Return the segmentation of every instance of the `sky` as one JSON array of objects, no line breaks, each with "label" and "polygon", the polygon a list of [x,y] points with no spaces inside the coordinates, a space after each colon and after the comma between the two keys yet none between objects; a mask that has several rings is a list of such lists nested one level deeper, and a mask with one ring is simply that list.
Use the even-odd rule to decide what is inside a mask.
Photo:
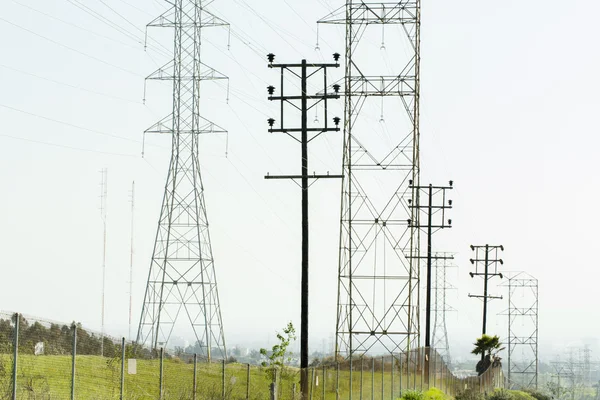
[{"label": "sky", "polygon": [[[594,257],[600,212],[593,204],[600,191],[594,171],[599,171],[597,124],[600,56],[596,44],[600,29],[596,21],[600,4],[582,0],[568,2],[531,0],[495,2],[431,0],[422,3],[421,92],[421,182],[455,181],[452,229],[436,235],[436,250],[455,252],[458,268],[449,275],[457,288],[448,299],[457,312],[448,314],[448,332],[453,353],[464,355],[480,331],[481,303],[467,296],[480,290],[481,282],[470,278],[470,244],[503,244],[503,271],[525,271],[539,279],[539,337],[541,358],[549,357],[569,345],[593,344],[598,356],[599,312],[593,299],[598,279]],[[128,336],[131,187],[135,180],[133,303],[133,335],[137,328],[168,166],[170,137],[143,134],[143,130],[170,113],[170,85],[143,79],[169,60],[170,31],[149,29],[147,46],[144,50],[145,25],[164,10],[166,3],[156,0],[4,0],[0,12],[0,182],[4,183],[0,204],[0,265],[4,282],[0,295],[0,308],[57,321],[79,321],[91,329],[100,331],[103,233],[100,209],[100,169],[108,168],[106,333]],[[202,138],[201,160],[226,339],[230,345],[255,346],[273,344],[275,333],[291,320],[299,327],[300,251],[300,192],[289,182],[263,180],[266,173],[298,173],[299,147],[287,138],[267,133],[266,118],[277,116],[278,109],[266,100],[266,87],[279,79],[266,65],[266,53],[275,52],[279,61],[329,60],[333,51],[344,53],[343,28],[320,27],[318,40],[316,21],[343,4],[332,0],[305,1],[217,0],[208,7],[231,24],[232,30],[213,28],[203,42],[204,62],[230,77],[229,84],[213,83],[203,94],[201,109],[209,119],[226,128],[230,134]],[[328,346],[335,329],[340,187],[338,182],[321,182],[311,188],[311,346],[315,351]],[[340,173],[342,134],[329,133],[311,146],[311,169]],[[502,335],[506,332],[505,301],[491,302],[489,331]]]}]

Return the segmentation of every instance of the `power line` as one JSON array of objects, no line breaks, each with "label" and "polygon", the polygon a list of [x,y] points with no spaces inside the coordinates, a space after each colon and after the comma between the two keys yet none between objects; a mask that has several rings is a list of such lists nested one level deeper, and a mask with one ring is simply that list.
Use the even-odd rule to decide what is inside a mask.
[{"label": "power line", "polygon": [[122,27],[105,17],[101,14],[87,6],[81,3],[77,0],[66,0],[70,3],[94,18],[114,29],[118,32],[122,34],[131,39],[137,43],[143,45],[143,41],[133,34],[126,29]]},{"label": "power line", "polygon": [[143,9],[136,6],[125,0],[120,0],[122,3],[127,5],[132,8],[149,16],[154,17],[154,14],[148,12]]},{"label": "power line", "polygon": [[83,148],[55,143],[26,138],[20,137],[4,134],[0,134],[0,136],[12,139],[34,143],[49,146],[66,149],[101,154],[117,156],[124,157],[138,157],[137,155],[117,153],[101,151],[90,149]]},{"label": "power line", "polygon": [[286,30],[280,27],[260,14],[252,7],[248,3],[243,0],[233,0],[234,2],[243,7],[252,13],[256,16],[267,26],[281,38],[285,42],[293,49],[299,52],[294,45],[282,36],[280,32],[282,32],[286,34],[290,37],[296,40],[300,43],[306,46],[310,47],[300,39]]},{"label": "power line", "polygon": [[137,73],[127,69],[111,63],[91,55],[83,52],[59,42],[26,28],[18,25],[4,18],[0,17],[0,21],[2,21],[24,31],[48,41],[58,46],[69,50],[99,62],[117,69],[127,73],[133,75],[140,77],[141,75]]},{"label": "power line", "polygon": [[127,22],[144,35],[143,37],[140,37],[118,24],[104,16],[97,11],[81,3],[77,0],[67,0],[72,4],[91,16],[107,25],[113,29],[131,39],[137,43],[153,50],[164,56],[172,56],[169,50],[159,42],[151,38],[149,39],[156,43],[156,46],[152,45],[148,45],[146,38],[146,33],[115,10],[108,6],[108,8]]},{"label": "power line", "polygon": [[0,104],[0,108],[1,107],[14,111],[46,120],[74,128],[105,136],[127,141],[138,143],[142,142],[139,140],[124,137],[101,131],[84,127],[77,125],[64,121],[37,114],[17,108],[3,104]]},{"label": "power line", "polygon": [[91,30],[62,19],[30,6],[19,2],[15,0],[13,0],[13,4],[14,3],[35,12],[45,16],[49,18],[60,22],[91,34],[104,39],[115,42],[127,47],[132,48],[138,48],[132,45],[110,37]]},{"label": "power line", "polygon": [[[115,14],[118,16],[134,28],[146,36],[146,32],[141,29],[134,24],[132,22],[102,0],[98,0]],[[169,49],[156,40],[152,38],[149,38],[152,40],[159,46],[162,48],[165,53],[165,55],[167,55],[171,56],[171,53]],[[146,40],[145,42],[145,46],[147,46]],[[156,47],[155,50],[157,50]]]},{"label": "power line", "polygon": [[59,85],[87,92],[93,94],[117,100],[119,100],[135,104],[142,104],[142,102],[128,99],[113,95],[96,91],[94,90],[85,88],[56,80],[54,79],[41,76],[6,65],[0,64],[0,68],[4,68],[12,71],[43,80]]}]

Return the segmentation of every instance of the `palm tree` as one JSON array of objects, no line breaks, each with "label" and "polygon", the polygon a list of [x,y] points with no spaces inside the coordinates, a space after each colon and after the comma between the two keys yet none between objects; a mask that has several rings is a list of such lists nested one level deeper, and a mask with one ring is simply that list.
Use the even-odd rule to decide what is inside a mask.
[{"label": "palm tree", "polygon": [[476,370],[480,376],[492,363],[492,359],[499,362],[500,358],[496,356],[498,352],[504,350],[498,336],[492,336],[484,334],[479,339],[478,337],[474,345],[475,347],[471,353],[477,355],[482,355],[481,360],[477,363]]}]

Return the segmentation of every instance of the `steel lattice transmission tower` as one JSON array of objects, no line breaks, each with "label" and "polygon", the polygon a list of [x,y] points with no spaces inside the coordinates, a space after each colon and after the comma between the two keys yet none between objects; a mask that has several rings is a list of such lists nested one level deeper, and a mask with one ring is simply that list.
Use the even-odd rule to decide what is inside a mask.
[{"label": "steel lattice transmission tower", "polygon": [[[346,35],[344,92],[345,104],[342,194],[336,335],[336,353],[351,357],[354,353],[377,352],[398,353],[419,346],[419,212],[408,206],[408,201],[418,205],[419,167],[419,73],[420,51],[420,0],[385,3],[371,3],[351,0],[318,22],[324,24],[340,24],[345,26]],[[379,41],[373,35],[381,35],[381,48],[373,43]],[[389,111],[384,121],[384,105]],[[386,28],[390,34],[384,36]]]},{"label": "steel lattice transmission tower", "polygon": [[432,346],[442,358],[448,366],[451,362],[449,343],[446,322],[446,312],[457,311],[447,303],[447,292],[456,288],[448,282],[448,269],[458,267],[452,263],[454,254],[450,253],[436,253],[434,258],[434,271],[435,269],[434,290],[435,295],[433,308],[434,316],[432,339]]},{"label": "steel lattice transmission tower", "polygon": [[207,11],[200,0],[177,0],[166,2],[171,5],[170,9],[150,23],[148,27],[168,27],[174,29],[174,58],[147,78],[173,81],[173,113],[151,127],[145,132],[167,133],[172,135],[172,153],[155,243],[137,338],[137,344],[149,345],[153,348],[166,347],[177,325],[178,335],[193,334],[200,355],[210,359],[212,349],[218,349],[219,357],[227,357],[208,222],[199,160],[198,141],[201,134],[226,132],[221,128],[199,115],[201,84],[204,80],[224,79],[228,78],[201,62],[201,34],[204,28],[229,25]]},{"label": "steel lattice transmission tower", "polygon": [[508,309],[503,314],[508,316],[508,358],[508,380],[511,388],[538,388],[538,279],[525,272],[508,273],[508,281],[505,285],[508,289]]}]

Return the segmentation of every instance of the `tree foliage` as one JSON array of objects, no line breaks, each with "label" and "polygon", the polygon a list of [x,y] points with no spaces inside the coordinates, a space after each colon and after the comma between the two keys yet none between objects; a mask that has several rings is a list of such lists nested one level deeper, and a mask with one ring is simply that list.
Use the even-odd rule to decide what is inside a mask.
[{"label": "tree foliage", "polygon": [[[49,355],[63,355],[72,354],[73,338],[74,326],[77,326],[77,354],[84,355],[98,355],[101,351],[102,338],[94,333],[90,333],[74,322],[70,326],[51,323],[49,328],[37,321],[31,323],[20,315],[19,326],[19,353],[24,354],[34,354],[35,345],[40,342],[44,343],[44,354]],[[8,353],[12,352],[12,344],[14,341],[15,324],[14,317],[10,319],[0,319],[0,341],[3,345],[0,348],[0,353]],[[104,337],[104,355],[108,357],[120,356],[121,346],[114,343],[111,339]]]},{"label": "tree foliage", "polygon": [[492,336],[484,334],[479,338],[478,337],[474,344],[475,348],[473,349],[471,353],[477,355],[483,354],[486,355],[491,355],[493,351],[497,352],[503,349],[498,335]]},{"label": "tree foliage", "polygon": [[482,355],[482,359],[476,364],[476,370],[480,376],[491,366],[501,365],[499,364],[501,359],[497,354],[504,349],[498,335],[492,336],[484,334],[479,338],[477,338],[474,344],[475,348],[470,353],[477,355]]},{"label": "tree foliage", "polygon": [[283,333],[277,332],[277,336],[278,343],[274,345],[270,351],[264,348],[260,348],[260,354],[268,360],[262,363],[263,367],[267,367],[267,374],[274,380],[278,371],[283,375],[285,372],[285,364],[291,362],[291,357],[288,348],[291,343],[296,340],[295,329],[291,321],[283,330]]}]

